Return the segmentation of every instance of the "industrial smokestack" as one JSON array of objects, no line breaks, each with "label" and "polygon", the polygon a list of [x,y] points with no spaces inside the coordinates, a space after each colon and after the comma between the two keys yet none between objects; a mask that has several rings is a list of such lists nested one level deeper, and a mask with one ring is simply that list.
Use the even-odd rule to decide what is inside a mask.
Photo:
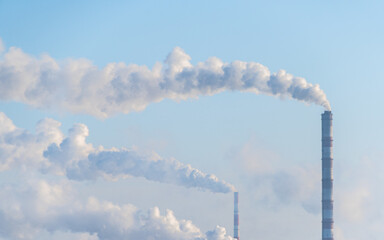
[{"label": "industrial smokestack", "polygon": [[239,240],[239,194],[238,192],[234,192],[234,239]]},{"label": "industrial smokestack", "polygon": [[332,168],[333,163],[332,144],[333,140],[332,135],[332,111],[325,111],[322,115],[322,240],[334,240],[333,235],[333,178]]}]

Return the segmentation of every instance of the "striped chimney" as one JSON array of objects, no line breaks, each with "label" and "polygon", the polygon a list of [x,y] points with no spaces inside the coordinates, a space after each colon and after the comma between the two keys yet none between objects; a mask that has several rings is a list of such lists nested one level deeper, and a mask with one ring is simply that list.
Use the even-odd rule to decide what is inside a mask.
[{"label": "striped chimney", "polygon": [[333,163],[332,144],[333,140],[332,135],[332,111],[325,111],[322,115],[322,240],[334,240],[333,233],[333,176]]},{"label": "striped chimney", "polygon": [[238,192],[234,192],[234,239],[239,240],[239,194]]}]

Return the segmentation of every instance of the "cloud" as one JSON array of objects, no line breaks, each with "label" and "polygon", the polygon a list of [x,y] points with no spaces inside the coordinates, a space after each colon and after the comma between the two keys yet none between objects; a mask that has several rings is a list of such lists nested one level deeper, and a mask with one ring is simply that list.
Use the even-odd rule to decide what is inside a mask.
[{"label": "cloud", "polygon": [[3,186],[0,195],[3,200],[0,204],[0,236],[9,239],[36,239],[42,231],[47,231],[53,234],[57,232],[73,232],[78,239],[99,240],[121,239],[192,240],[231,240],[232,238],[226,235],[225,229],[219,226],[205,234],[189,220],[178,220],[171,210],[166,210],[165,214],[161,214],[159,208],[155,207],[147,211],[143,211],[130,204],[117,205],[107,201],[101,201],[91,196],[85,201],[77,199],[76,194],[68,181],[53,184],[40,180],[31,180],[18,186]]},{"label": "cloud", "polygon": [[133,149],[106,149],[101,146],[96,148],[91,144],[86,142],[89,131],[86,125],[82,124],[76,124],[70,129],[67,138],[63,135],[59,128],[61,124],[55,120],[49,119],[45,119],[39,122],[36,127],[36,133],[32,134],[27,131],[16,127],[12,122],[4,113],[0,113],[0,170],[3,171],[12,168],[40,169],[42,172],[68,176],[69,179],[79,180],[91,180],[102,177],[106,179],[114,179],[126,177],[142,177],[148,180],[153,181],[173,184],[189,188],[191,187],[214,192],[228,193],[233,191],[234,187],[230,184],[218,179],[215,175],[205,173],[187,164],[182,163],[174,159],[166,159],[153,152],[143,152]]},{"label": "cloud", "polygon": [[69,59],[62,61],[58,61],[47,55],[36,58],[25,53],[19,48],[11,47],[0,60],[0,100],[7,100],[18,101],[39,108],[58,109],[75,113],[82,113],[89,114],[103,118],[119,113],[125,113],[144,110],[149,104],[168,99],[179,101],[204,95],[213,95],[225,91],[237,91],[271,95],[282,98],[294,99],[310,104],[318,104],[330,110],[330,105],[324,93],[318,85],[309,83],[303,78],[295,77],[283,70],[271,74],[268,68],[258,63],[237,61],[225,63],[218,58],[212,57],[193,66],[190,61],[191,57],[177,46],[167,57],[164,64],[156,63],[152,69],[134,64],[111,63],[100,69],[86,59]]},{"label": "cloud", "polygon": [[317,215],[321,213],[320,196],[320,192],[321,188],[320,183],[320,178],[321,178],[319,169],[314,166],[306,167],[300,167],[296,166],[289,169],[279,170],[275,172],[269,176],[274,198],[278,203],[283,204],[300,204],[303,209],[308,213]]},{"label": "cloud", "polygon": [[[316,215],[308,219],[318,226],[321,222],[321,163],[320,158],[315,162],[297,165],[288,160],[286,156],[280,156],[264,144],[251,139],[240,148],[233,151],[231,156],[243,169],[243,179],[247,180],[247,194],[252,196],[252,203],[268,211],[263,213],[263,223],[273,215],[272,210],[277,211],[277,215],[288,219],[294,214],[304,218],[299,208],[300,207],[310,215]],[[380,240],[384,233],[384,210],[380,207],[384,199],[382,184],[384,180],[384,174],[378,174],[384,171],[383,152],[379,153],[372,152],[365,156],[346,157],[335,153],[334,168],[334,201],[335,239],[346,239],[350,240],[369,239]],[[289,214],[284,215],[288,210]],[[274,233],[273,229],[268,230]]]},{"label": "cloud", "polygon": [[296,205],[302,208],[308,213],[318,215],[321,211],[321,206],[320,202],[321,196],[320,192],[321,188],[321,170],[320,166],[311,164],[304,166],[299,166],[292,164],[286,164],[288,161],[280,156],[263,143],[253,137],[238,149],[233,150],[231,158],[236,160],[249,180],[250,179],[249,191],[254,193],[257,200],[266,206],[272,209]]},{"label": "cloud", "polygon": [[3,171],[15,167],[29,168],[30,167],[39,167],[50,163],[43,156],[42,154],[48,145],[61,142],[63,137],[61,132],[59,129],[61,123],[51,119],[45,119],[39,122],[36,127],[36,134],[29,133],[28,131],[16,127],[13,123],[4,113],[0,112],[0,170]]},{"label": "cloud", "polygon": [[[335,239],[348,240],[370,239],[377,240],[382,239],[384,232],[383,226],[384,220],[384,212],[382,208],[378,207],[382,205],[384,198],[382,191],[382,183],[384,179],[382,174],[374,174],[384,172],[384,165],[382,160],[384,156],[383,152],[372,152],[364,156],[345,157],[339,156],[334,159],[334,217],[335,221],[334,230]],[[322,186],[319,186],[317,192],[320,192]],[[320,196],[315,198],[319,200]],[[320,174],[320,167],[318,171]]]},{"label": "cloud", "polygon": [[4,52],[5,48],[4,44],[1,38],[0,39],[0,54],[2,54]]},{"label": "cloud", "polygon": [[382,226],[384,222],[384,211],[380,207],[384,199],[382,192],[382,183],[384,179],[382,174],[374,174],[383,172],[384,166],[382,160],[384,156],[383,152],[379,153],[371,153],[367,155],[346,161],[340,161],[335,167],[337,179],[335,176],[335,213],[336,225],[340,228],[339,230],[345,237],[345,239],[361,239],[365,237],[371,239],[381,239],[384,233]]},{"label": "cloud", "polygon": [[226,229],[222,227],[218,226],[215,226],[217,227],[213,230],[206,233],[207,237],[208,240],[232,240],[233,238],[229,236],[227,236]]}]

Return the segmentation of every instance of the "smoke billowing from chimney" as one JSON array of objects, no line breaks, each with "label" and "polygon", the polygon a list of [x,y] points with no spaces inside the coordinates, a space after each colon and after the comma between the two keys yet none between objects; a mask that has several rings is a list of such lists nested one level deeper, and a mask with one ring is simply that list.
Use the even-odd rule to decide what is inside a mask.
[{"label": "smoke billowing from chimney", "polygon": [[229,63],[224,62],[218,58],[212,57],[195,65],[190,62],[191,57],[177,46],[167,57],[163,64],[157,62],[152,69],[134,64],[111,63],[100,69],[87,59],[68,59],[64,61],[58,61],[47,55],[36,58],[25,53],[19,48],[11,47],[9,50],[0,55],[0,100],[18,101],[39,108],[58,109],[75,113],[89,114],[103,118],[119,113],[125,113],[144,110],[150,103],[159,102],[165,99],[171,99],[177,101],[207,95],[213,95],[225,91],[234,91],[249,92],[274,96],[281,98],[295,99],[310,104],[322,105],[326,110],[330,110],[330,105],[323,90],[316,84],[309,83],[303,78],[294,76],[282,70],[272,74],[267,67],[255,62],[234,61]]},{"label": "smoke billowing from chimney", "polygon": [[75,124],[70,130],[66,138],[60,129],[61,123],[51,119],[44,119],[37,124],[35,134],[31,133],[26,130],[16,127],[11,120],[4,113],[0,112],[0,172],[11,168],[37,169],[45,173],[63,175],[70,179],[77,180],[93,180],[98,178],[111,179],[116,179],[128,177],[140,177],[152,181],[172,184],[189,188],[196,188],[213,192],[228,193],[234,191],[233,185],[219,179],[215,175],[206,173],[189,165],[171,158],[164,158],[153,152],[146,152],[135,149],[106,149],[101,146],[95,147],[86,141],[89,131],[85,124]]}]

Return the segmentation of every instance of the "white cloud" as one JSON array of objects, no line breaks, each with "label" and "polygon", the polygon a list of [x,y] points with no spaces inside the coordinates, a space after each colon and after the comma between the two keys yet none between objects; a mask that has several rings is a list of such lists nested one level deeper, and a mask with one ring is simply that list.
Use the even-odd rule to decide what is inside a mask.
[{"label": "white cloud", "polygon": [[23,129],[17,128],[9,118],[5,114],[0,112],[0,170],[6,170],[13,167],[34,167],[43,166],[49,163],[43,156],[42,154],[49,144],[61,142],[63,137],[59,128],[61,124],[53,119],[46,119],[39,122],[36,127],[36,134],[32,134]]},{"label": "white cloud", "polygon": [[232,240],[233,238],[227,235],[226,230],[225,228],[219,226],[215,226],[217,227],[213,230],[212,231],[208,231],[206,235],[207,235],[207,240]]},{"label": "white cloud", "polygon": [[[267,146],[252,139],[234,152],[231,157],[237,161],[243,169],[243,182],[249,181],[246,189],[248,195],[253,195],[252,203],[267,210],[261,213],[257,212],[255,216],[263,215],[262,219],[266,219],[274,214],[281,215],[281,218],[290,218],[294,214],[300,215],[299,207],[305,210],[308,215],[318,215],[314,222],[321,230],[321,166],[320,156],[317,162],[298,165],[294,162],[287,162],[288,156],[280,156]],[[380,207],[384,199],[382,184],[384,180],[384,174],[378,174],[384,171],[384,166],[383,162],[384,154],[376,154],[372,153],[367,157],[345,158],[341,155],[335,153],[334,168],[334,203],[335,239],[346,239],[350,240],[369,239],[380,240],[384,233],[384,210]],[[290,211],[289,214],[284,215],[284,211]],[[270,228],[266,227],[270,231],[274,232]]]},{"label": "white cloud", "polygon": [[5,48],[4,44],[1,38],[0,39],[0,54],[2,54],[4,52]]},{"label": "white cloud", "polygon": [[294,205],[300,206],[307,212],[311,214],[317,214],[321,213],[320,195],[321,185],[321,166],[317,165],[308,164],[304,166],[297,165],[293,163],[287,164],[287,160],[253,137],[239,148],[233,150],[231,158],[235,160],[250,181],[248,191],[253,193],[256,200],[270,209],[275,209],[281,207],[288,207]]},{"label": "white cloud", "polygon": [[49,119],[45,119],[39,122],[36,127],[36,135],[24,130],[16,127],[8,117],[4,114],[0,112],[0,170],[5,170],[16,167],[21,168],[35,168],[47,173],[53,173],[66,176],[70,179],[81,180],[90,180],[101,177],[108,179],[113,178],[113,179],[130,176],[137,177],[142,177],[152,181],[174,184],[185,187],[193,187],[214,192],[221,192],[225,193],[233,191],[234,187],[230,184],[218,179],[215,175],[205,173],[187,164],[184,164],[174,159],[165,159],[153,152],[148,153],[142,152],[132,149],[105,149],[101,146],[96,148],[86,141],[89,131],[86,125],[82,124],[76,124],[70,129],[67,138],[64,137],[59,128],[61,124],[55,120]]},{"label": "white cloud", "polygon": [[370,191],[367,186],[357,186],[355,185],[353,189],[343,191],[343,196],[341,197],[343,204],[338,205],[338,209],[341,213],[343,217],[349,221],[356,222],[360,222],[364,220],[370,212],[366,210],[369,208],[367,205],[369,201],[370,201],[372,197]]},{"label": "white cloud", "polygon": [[134,111],[140,111],[146,108],[148,104],[161,101],[164,99],[183,100],[204,95],[212,95],[224,91],[239,91],[270,95],[285,98],[291,98],[311,104],[317,104],[329,109],[330,106],[323,91],[316,85],[308,83],[305,79],[288,74],[283,70],[271,74],[268,68],[258,63],[237,61],[226,63],[214,57],[193,66],[190,62],[191,57],[177,46],[166,58],[164,65],[157,63],[152,69],[134,64],[127,65],[123,63],[111,63],[100,70],[87,59],[70,59],[60,62],[47,55],[36,58],[25,53],[19,48],[11,47],[4,55],[0,61],[0,100],[9,100],[22,102],[40,108],[58,109],[75,113],[84,113],[102,117],[107,117],[117,113],[128,113]]},{"label": "white cloud", "polygon": [[4,187],[0,192],[2,200],[0,204],[0,236],[9,239],[36,239],[42,231],[47,231],[53,234],[57,232],[66,232],[75,233],[76,238],[86,240],[132,239],[181,240],[231,240],[232,238],[227,236],[224,228],[218,227],[206,235],[190,221],[177,219],[172,211],[168,210],[163,215],[156,206],[148,211],[141,211],[131,204],[118,205],[91,197],[85,202],[76,198],[76,193],[66,181],[54,185],[41,180],[36,180],[21,184],[19,187],[11,186]]},{"label": "white cloud", "polygon": [[339,230],[340,234],[343,234],[345,239],[357,240],[362,238],[377,240],[381,239],[384,233],[383,225],[384,223],[384,211],[381,207],[384,197],[382,190],[383,175],[378,173],[384,172],[384,165],[382,160],[384,156],[384,153],[378,154],[371,153],[368,155],[357,159],[357,161],[350,159],[336,163],[335,182],[335,223]]}]

